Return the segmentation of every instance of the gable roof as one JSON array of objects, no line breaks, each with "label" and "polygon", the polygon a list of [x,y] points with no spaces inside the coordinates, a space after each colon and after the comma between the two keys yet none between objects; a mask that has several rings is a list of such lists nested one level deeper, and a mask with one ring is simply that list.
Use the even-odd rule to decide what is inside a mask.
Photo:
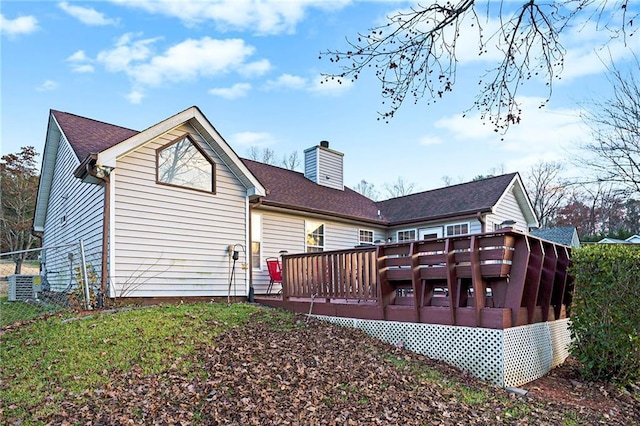
[{"label": "gable roof", "polygon": [[242,159],[246,165],[267,190],[267,194],[262,201],[263,205],[297,210],[371,222],[379,224],[387,224],[385,218],[379,215],[379,208],[374,201],[345,186],[344,191],[319,185],[306,178],[302,173],[246,159]]},{"label": "gable roof", "polygon": [[467,214],[474,214],[478,212],[490,212],[517,176],[517,172],[446,187],[400,197],[378,202],[378,205],[386,218],[391,222],[396,223],[414,222],[424,220],[431,220]]},{"label": "gable roof", "polygon": [[79,160],[83,160],[91,154],[98,153],[119,143],[139,133],[138,131],[114,125],[68,113],[55,110],[51,110],[51,114],[55,119],[66,138]]},{"label": "gable roof", "polygon": [[576,227],[572,226],[561,226],[563,227],[543,228],[530,231],[531,234],[540,238],[550,241],[559,243],[568,246],[572,246],[574,241],[574,236],[577,237],[577,232]]}]

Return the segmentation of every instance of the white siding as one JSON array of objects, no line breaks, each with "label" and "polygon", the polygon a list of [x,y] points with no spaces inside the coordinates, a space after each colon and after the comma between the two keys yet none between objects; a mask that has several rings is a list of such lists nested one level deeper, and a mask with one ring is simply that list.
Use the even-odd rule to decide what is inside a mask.
[{"label": "white siding", "polygon": [[522,231],[527,232],[528,230],[527,222],[513,192],[513,188],[510,188],[499,203],[495,206],[493,214],[487,215],[486,220],[486,227],[487,231],[494,231],[494,225],[498,225],[506,220],[514,220],[516,223],[513,228]]},{"label": "white siding", "polygon": [[384,239],[385,231],[381,228],[376,228],[366,225],[347,224],[331,220],[326,220],[298,215],[278,213],[266,210],[256,209],[262,216],[262,259],[261,270],[253,269],[253,286],[257,294],[266,292],[269,281],[269,276],[266,266],[265,259],[271,257],[278,257],[281,250],[285,250],[290,254],[301,253],[305,252],[305,220],[311,220],[324,224],[325,251],[353,248],[359,244],[358,229],[370,229],[374,231],[374,239]]},{"label": "white siding", "polygon": [[331,150],[321,148],[316,151],[318,152],[319,168],[318,166],[319,174],[317,183],[329,187],[340,190],[344,190],[343,179],[343,155]]},{"label": "white siding", "polygon": [[[44,269],[52,290],[59,291],[75,285],[73,268],[80,266],[80,255],[77,242],[82,239],[84,243],[86,259],[89,269],[94,269],[99,278],[101,271],[102,224],[103,215],[104,186],[85,183],[73,176],[73,172],[80,163],[63,135],[59,144],[51,187],[49,203],[44,224],[43,247],[51,247],[74,243],[73,247],[46,250],[43,255]],[[72,260],[68,253],[72,253]]]},{"label": "white siding", "polygon": [[[114,231],[115,259],[112,275],[114,297],[211,296],[227,296],[232,263],[227,247],[235,245],[240,254],[236,266],[231,295],[245,296],[247,286],[247,271],[241,267],[249,261],[250,252],[245,250],[247,221],[246,200],[246,189],[195,131],[188,125],[184,125],[148,143],[118,160],[114,173],[115,197]],[[156,149],[176,139],[187,132],[201,145],[216,164],[215,194],[156,184]]]},{"label": "white siding", "polygon": [[312,181],[317,183],[318,173],[318,161],[317,154],[318,148],[308,149],[304,151],[304,176],[308,179]]}]

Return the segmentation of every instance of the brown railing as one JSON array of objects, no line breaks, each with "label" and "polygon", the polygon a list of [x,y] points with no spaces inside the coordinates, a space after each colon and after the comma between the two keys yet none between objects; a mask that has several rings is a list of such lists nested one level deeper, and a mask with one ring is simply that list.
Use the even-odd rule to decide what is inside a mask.
[{"label": "brown railing", "polygon": [[552,243],[520,232],[506,230],[499,232],[392,244],[337,251],[288,255],[283,256],[283,285],[282,298],[278,306],[302,312],[362,318],[495,328],[504,328],[566,317],[566,307],[571,301],[571,280],[567,272],[570,261],[570,247]]}]

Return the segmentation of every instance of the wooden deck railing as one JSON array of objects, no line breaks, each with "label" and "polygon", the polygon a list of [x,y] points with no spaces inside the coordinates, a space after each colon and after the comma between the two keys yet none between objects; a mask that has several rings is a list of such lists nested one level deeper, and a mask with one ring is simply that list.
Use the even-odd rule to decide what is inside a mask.
[{"label": "wooden deck railing", "polygon": [[571,279],[567,272],[570,261],[570,247],[552,243],[520,232],[505,230],[500,232],[417,241],[326,252],[283,255],[283,282],[282,299],[278,305],[296,311],[349,317],[495,328],[504,328],[566,317],[566,307],[571,301]]}]

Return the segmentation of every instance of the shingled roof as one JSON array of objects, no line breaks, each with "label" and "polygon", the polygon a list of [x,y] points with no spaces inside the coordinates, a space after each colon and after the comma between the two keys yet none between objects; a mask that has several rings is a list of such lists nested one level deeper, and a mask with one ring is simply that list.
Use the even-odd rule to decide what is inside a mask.
[{"label": "shingled roof", "polygon": [[89,155],[93,153],[98,153],[115,145],[139,133],[138,131],[133,130],[91,119],[68,113],[54,110],[50,110],[79,160],[83,160]]},{"label": "shingled roof", "polygon": [[511,173],[503,175],[404,196],[378,202],[379,207],[386,219],[395,224],[425,220],[430,220],[480,212],[489,212],[504,193],[518,173]]},{"label": "shingled roof", "polygon": [[[304,177],[302,173],[242,158],[243,163],[255,177],[268,191],[262,202],[266,206],[297,210],[363,221],[385,225],[437,219],[479,212],[488,212],[497,203],[518,173],[513,173],[376,202],[347,187],[343,191],[319,185]],[[82,161],[91,154],[99,153],[139,133],[138,131],[60,111],[50,110],[77,156]]]},{"label": "shingled roof", "polygon": [[292,209],[372,222],[382,224],[386,224],[384,217],[378,215],[379,209],[375,202],[357,192],[345,187],[343,191],[319,185],[304,177],[302,173],[246,159],[242,159],[247,167],[267,190],[267,195],[262,201],[264,205]]}]

